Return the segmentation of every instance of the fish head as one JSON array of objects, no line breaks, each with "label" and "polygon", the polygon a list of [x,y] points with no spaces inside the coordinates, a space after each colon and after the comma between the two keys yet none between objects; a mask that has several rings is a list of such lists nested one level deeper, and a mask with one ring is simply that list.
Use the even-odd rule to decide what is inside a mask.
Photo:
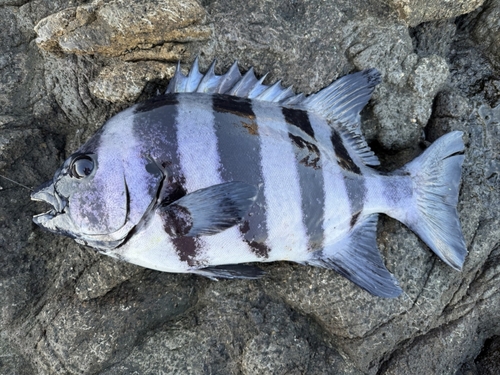
[{"label": "fish head", "polygon": [[147,215],[155,204],[165,176],[165,169],[144,153],[139,142],[135,142],[132,136],[126,134],[126,116],[116,116],[75,153],[71,155],[55,173],[52,179],[36,188],[30,196],[33,200],[46,202],[53,207],[47,212],[34,216],[33,221],[38,225],[51,232],[68,236],[75,239],[79,243],[91,246],[103,251],[115,248],[125,241],[127,236]]},{"label": "fish head", "polygon": [[33,221],[40,226],[52,232],[69,236],[83,243],[112,247],[111,243],[120,240],[118,233],[125,225],[127,217],[127,192],[124,178],[119,178],[121,165],[117,162],[111,175],[106,176],[100,168],[98,155],[93,153],[75,153],[69,157],[55,173],[53,178],[35,189],[31,195],[32,200],[43,201],[53,206],[50,210],[44,213],[34,216]]}]

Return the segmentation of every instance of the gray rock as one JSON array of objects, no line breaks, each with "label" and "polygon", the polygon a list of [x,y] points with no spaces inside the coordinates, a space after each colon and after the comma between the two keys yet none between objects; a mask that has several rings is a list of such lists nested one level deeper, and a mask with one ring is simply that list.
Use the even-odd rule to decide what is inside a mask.
[{"label": "gray rock", "polygon": [[500,341],[498,335],[486,341],[483,349],[475,361],[476,367],[480,373],[487,375],[492,375],[497,374],[500,370]]},{"label": "gray rock", "polygon": [[[483,1],[335,1],[284,2],[212,0],[194,1],[15,1],[0,1],[0,119],[0,174],[30,187],[49,179],[62,160],[90,137],[110,115],[165,88],[176,60],[188,65],[197,54],[203,71],[216,56],[220,74],[236,59],[244,71],[253,65],[260,76],[269,71],[268,83],[280,79],[306,94],[319,90],[338,77],[355,70],[374,67],[382,72],[382,81],[363,115],[363,130],[382,160],[382,170],[392,170],[415,158],[427,143],[452,130],[464,130],[467,147],[458,209],[469,252],[463,271],[457,273],[439,261],[413,233],[391,218],[381,217],[378,229],[378,244],[387,266],[395,274],[405,293],[395,300],[375,298],[331,271],[281,262],[262,266],[268,275],[260,281],[212,281],[195,276],[163,274],[113,260],[62,237],[40,231],[31,221],[31,216],[44,210],[44,204],[29,201],[29,190],[0,177],[0,374],[157,374],[339,374],[465,374],[496,373],[500,327],[499,291],[500,189],[500,97],[497,17],[499,2]],[[170,10],[179,16],[173,24],[163,22]]]},{"label": "gray rock", "polygon": [[496,0],[489,0],[484,6],[478,15],[471,33],[475,41],[481,45],[487,52],[490,58],[491,63],[497,66],[500,60],[500,26],[498,22],[500,15],[500,1]]},{"label": "gray rock", "polygon": [[174,71],[173,65],[162,64],[158,61],[176,61],[190,59],[193,48],[198,48],[211,38],[212,30],[206,23],[206,12],[195,0],[186,0],[180,3],[166,0],[148,1],[105,2],[98,0],[84,5],[69,7],[48,16],[39,21],[34,28],[37,35],[36,42],[40,48],[55,54],[60,58],[66,55],[100,56],[99,65],[105,65],[96,78],[88,83],[93,96],[113,102],[131,102],[138,98],[146,83],[154,80],[158,81],[171,78]]},{"label": "gray rock", "polygon": [[185,0],[180,3],[165,0],[147,1],[139,1],[105,2],[97,0],[88,4],[67,8],[43,19],[34,27],[38,36],[36,42],[42,48],[48,51],[70,54],[87,55],[121,56],[135,49],[151,49],[166,43],[185,42],[196,40],[206,40],[211,37],[211,29],[205,25],[205,10],[194,0]]},{"label": "gray rock", "polygon": [[103,68],[95,79],[89,82],[89,88],[91,93],[96,97],[112,102],[131,102],[139,97],[143,91],[146,84],[153,81],[158,81],[172,78],[175,71],[176,65],[152,61],[139,61],[137,62],[119,62]]},{"label": "gray rock", "polygon": [[435,1],[417,0],[390,0],[388,3],[395,11],[400,18],[404,20],[412,27],[424,22],[446,19],[458,16],[472,11],[483,4],[484,0],[477,0],[473,1],[469,0],[460,0],[456,1],[442,0]]}]

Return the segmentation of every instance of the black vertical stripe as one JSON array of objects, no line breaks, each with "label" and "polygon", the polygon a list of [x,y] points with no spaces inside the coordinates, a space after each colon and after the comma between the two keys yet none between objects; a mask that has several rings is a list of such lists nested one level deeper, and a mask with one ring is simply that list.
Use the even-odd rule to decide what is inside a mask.
[{"label": "black vertical stripe", "polygon": [[177,254],[180,260],[187,263],[191,267],[195,267],[200,265],[197,258],[199,254],[200,247],[201,247],[198,239],[193,237],[177,237],[172,239],[172,243],[176,249]]},{"label": "black vertical stripe", "polygon": [[226,113],[233,114],[237,116],[242,118],[255,119],[255,115],[252,109],[251,99],[246,98],[236,97],[227,95],[217,94],[213,94],[213,109],[215,113]]},{"label": "black vertical stripe", "polygon": [[[323,173],[321,167],[321,157],[319,149],[315,144],[310,142],[295,134],[289,133],[289,137],[294,150],[300,186],[303,221],[306,228],[309,239],[309,247],[311,251],[318,250],[322,248],[324,237],[323,225],[325,200],[324,181]],[[290,127],[290,131],[294,130]]]},{"label": "black vertical stripe", "polygon": [[366,199],[367,191],[366,182],[358,165],[355,164],[344,144],[340,133],[333,128],[331,131],[331,140],[338,164],[342,169],[348,172],[354,173],[356,176],[344,174],[344,178],[345,188],[348,196],[351,213],[350,226],[353,228],[358,221],[359,217],[363,210]]},{"label": "black vertical stripe", "polygon": [[[261,151],[259,130],[252,107],[252,100],[245,98],[240,98],[223,95],[213,95],[214,124],[216,132],[221,166],[220,175],[224,181],[240,181],[248,183],[254,186],[262,186],[263,181],[261,166]],[[265,245],[268,235],[266,213],[265,209],[266,205],[263,188],[261,188],[256,200],[244,219],[244,223],[239,227],[244,239],[256,255],[261,258],[267,258],[271,250]]]},{"label": "black vertical stripe", "polygon": [[[165,205],[173,202],[186,194],[185,179],[180,170],[180,162],[178,154],[177,133],[177,125],[182,123],[186,119],[180,119],[178,108],[182,94],[169,94],[158,96],[138,105],[135,110],[134,123],[134,136],[147,146],[150,158],[154,159],[155,163],[163,168],[168,172],[168,176],[165,180],[162,189],[159,195]],[[201,244],[196,238],[179,236],[171,239],[180,260],[187,263],[190,267],[196,266],[197,256],[200,252]],[[170,225],[164,219],[164,225]]]},{"label": "black vertical stripe", "polygon": [[147,148],[149,153],[148,157],[152,158],[157,165],[160,165],[171,172],[174,177],[181,178],[179,169],[180,165],[177,151],[178,147],[177,142],[177,127],[179,98],[180,94],[169,94],[158,96],[138,105],[135,110],[134,123],[134,135]]},{"label": "black vertical stripe", "polygon": [[284,107],[283,106],[282,111],[283,115],[286,122],[291,125],[299,128],[311,137],[314,138],[314,132],[310,122],[308,113],[304,110]]},{"label": "black vertical stripe", "polygon": [[332,129],[331,136],[331,140],[338,162],[339,166],[345,170],[358,174],[361,174],[361,170],[354,162],[350,156],[345,146],[339,133],[334,129]]},{"label": "black vertical stripe", "polygon": [[178,93],[173,94],[158,95],[144,102],[138,104],[135,109],[135,113],[145,112],[149,112],[161,107],[168,106],[174,106],[179,103],[178,98]]},{"label": "black vertical stripe", "polygon": [[351,211],[351,215],[350,224],[352,228],[355,225],[360,215],[363,210],[366,199],[367,190],[364,177],[360,176],[354,176],[344,176],[344,180],[345,186],[349,201]]}]

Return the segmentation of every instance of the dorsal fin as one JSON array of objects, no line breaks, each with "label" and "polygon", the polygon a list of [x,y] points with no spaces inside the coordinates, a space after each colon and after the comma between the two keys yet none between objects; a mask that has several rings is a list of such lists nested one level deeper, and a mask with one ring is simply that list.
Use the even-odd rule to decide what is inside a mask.
[{"label": "dorsal fin", "polygon": [[174,76],[170,81],[165,93],[194,92],[200,92],[210,94],[218,93],[264,101],[280,103],[280,104],[291,103],[295,106],[303,100],[303,94],[295,95],[291,88],[283,88],[279,81],[271,86],[262,84],[265,76],[260,79],[256,78],[253,68],[249,69],[246,74],[242,76],[238,68],[236,61],[224,75],[216,75],[214,71],[216,61],[213,62],[205,75],[201,74],[198,67],[198,58],[196,58],[187,76],[183,74],[178,63]]},{"label": "dorsal fin", "polygon": [[318,92],[307,97],[299,105],[322,116],[330,120],[333,126],[340,131],[345,139],[360,158],[366,165],[375,166],[380,165],[378,158],[369,147],[361,132],[360,121],[360,112],[368,102],[377,84],[380,83],[380,73],[375,69],[363,70],[340,78],[327,87]]},{"label": "dorsal fin", "polygon": [[178,63],[176,72],[171,80],[165,93],[198,92],[209,94],[217,93],[264,101],[279,103],[284,106],[309,110],[329,120],[330,124],[337,130],[342,133],[343,138],[366,165],[375,166],[380,164],[378,159],[368,145],[362,134],[360,126],[360,112],[369,100],[375,87],[380,81],[380,73],[375,69],[370,69],[344,76],[322,90],[307,97],[302,94],[294,94],[291,87],[283,88],[280,81],[269,86],[263,84],[265,76],[260,79],[256,78],[252,67],[242,77],[236,61],[224,75],[215,75],[215,66],[216,60],[214,60],[205,74],[200,74],[198,58],[196,58],[187,76],[183,74]]},{"label": "dorsal fin", "polygon": [[369,101],[376,85],[380,83],[380,73],[375,69],[368,69],[341,77],[327,87],[316,93],[309,96],[302,102],[302,106],[311,109],[329,119],[340,122],[347,127],[353,127],[349,129],[360,134],[360,112]]}]

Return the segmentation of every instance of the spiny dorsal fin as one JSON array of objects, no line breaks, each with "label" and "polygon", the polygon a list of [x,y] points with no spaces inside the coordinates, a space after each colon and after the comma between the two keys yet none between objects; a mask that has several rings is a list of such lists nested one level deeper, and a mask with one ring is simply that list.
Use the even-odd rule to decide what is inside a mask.
[{"label": "spiny dorsal fin", "polygon": [[213,94],[217,93],[264,101],[274,102],[287,105],[291,104],[295,105],[300,104],[304,97],[302,94],[296,96],[291,88],[283,88],[279,81],[271,86],[262,84],[265,78],[257,79],[252,68],[249,69],[246,74],[242,76],[238,68],[236,61],[224,75],[215,75],[214,70],[216,61],[214,60],[205,75],[201,74],[198,67],[198,58],[196,58],[187,76],[183,74],[178,63],[176,71],[167,88],[166,93],[193,92],[200,92],[209,94]]},{"label": "spiny dorsal fin", "polygon": [[196,57],[187,76],[183,74],[178,63],[176,72],[171,80],[165,93],[198,92],[209,94],[217,93],[264,101],[279,103],[284,106],[309,110],[329,120],[332,126],[342,133],[344,139],[358,155],[361,161],[367,165],[376,166],[380,164],[378,159],[368,145],[361,132],[359,113],[369,100],[375,87],[380,81],[380,73],[375,69],[370,69],[344,76],[322,90],[305,98],[302,93],[295,95],[291,87],[283,88],[280,80],[270,86],[262,84],[266,76],[257,79],[252,67],[242,77],[236,61],[224,75],[216,75],[214,71],[216,60],[214,60],[205,74],[199,73],[199,61]]}]

